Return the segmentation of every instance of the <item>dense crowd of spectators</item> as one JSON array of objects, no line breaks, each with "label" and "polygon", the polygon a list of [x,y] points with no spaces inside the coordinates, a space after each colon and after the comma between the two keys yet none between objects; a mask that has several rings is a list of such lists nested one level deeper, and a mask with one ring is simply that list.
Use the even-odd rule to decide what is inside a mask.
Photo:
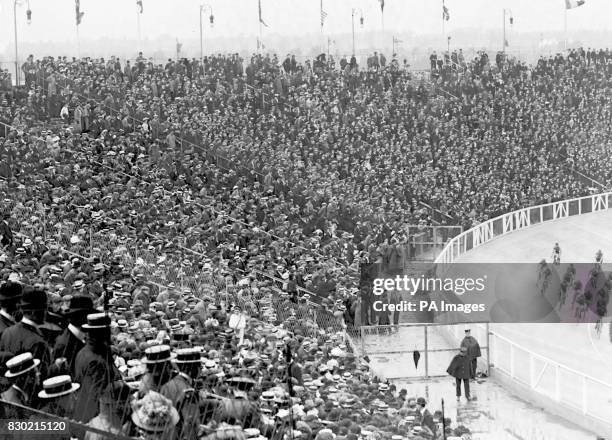
[{"label": "dense crowd of spectators", "polygon": [[[418,81],[396,61],[373,54],[364,70],[353,60],[340,59],[339,70],[322,56],[310,63],[255,54],[247,64],[237,54],[155,64],[140,56],[131,64],[114,59],[29,58],[23,67],[27,89],[4,92],[0,109],[3,139],[0,145],[0,176],[4,177],[3,250],[0,260],[3,283],[0,305],[8,324],[0,340],[18,389],[37,371],[50,380],[18,394],[23,403],[118,433],[156,432],[155,422],[188,439],[232,426],[237,438],[261,435],[281,439],[291,426],[305,438],[358,438],[369,434],[429,436],[439,430],[440,413],[433,417],[386,383],[379,383],[354,355],[343,334],[346,326],[389,322],[389,317],[363,313],[359,294],[359,263],[375,261],[389,263],[414,257],[409,225],[429,226],[435,223],[423,202],[435,207],[446,222],[467,227],[514,208],[581,195],[589,189],[573,172],[579,170],[609,185],[609,55],[572,50],[569,55],[542,60],[532,67],[498,54],[492,64],[485,52],[467,62],[462,53],[432,59],[432,81]],[[37,340],[15,342],[17,325],[30,326]],[[139,389],[138,402],[127,404],[132,395],[120,381]],[[78,404],[56,400],[74,394]],[[79,349],[64,347],[70,336]]]}]

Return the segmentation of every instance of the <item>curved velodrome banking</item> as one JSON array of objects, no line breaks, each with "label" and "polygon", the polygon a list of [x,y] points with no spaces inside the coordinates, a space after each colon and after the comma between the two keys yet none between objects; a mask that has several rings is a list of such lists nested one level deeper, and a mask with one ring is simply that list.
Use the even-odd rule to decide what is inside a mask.
[{"label": "curved velodrome banking", "polygon": [[[455,262],[460,263],[490,263],[537,262],[545,257],[549,263],[554,243],[559,241],[562,251],[562,262],[593,263],[596,250],[601,249],[604,255],[604,263],[612,260],[612,192],[600,195],[529,208],[505,215],[465,232],[446,247],[436,262],[440,264]],[[543,376],[554,375],[554,367],[558,364],[566,376],[563,381],[564,391],[555,395],[553,380],[546,384],[542,383],[531,389],[533,394],[542,394],[574,410],[578,417],[586,412],[605,424],[608,413],[607,422],[612,432],[612,402],[609,397],[612,390],[612,345],[608,336],[608,327],[604,326],[601,338],[594,337],[593,324],[498,324],[490,326],[493,332],[525,350],[515,350],[514,357],[521,356],[527,369],[529,360],[528,352],[542,356],[533,363],[543,365],[542,359],[551,360],[550,366]],[[497,359],[500,365],[509,365],[510,353],[503,353]],[[587,380],[583,381],[581,375],[598,379],[609,386]],[[510,381],[520,381],[515,376]],[[528,378],[521,383],[529,382]]]}]

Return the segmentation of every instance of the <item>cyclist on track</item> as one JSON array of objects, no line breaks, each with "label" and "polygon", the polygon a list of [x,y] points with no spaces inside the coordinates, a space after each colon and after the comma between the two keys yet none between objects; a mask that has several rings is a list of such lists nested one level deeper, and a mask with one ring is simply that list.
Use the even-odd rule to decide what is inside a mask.
[{"label": "cyclist on track", "polygon": [[560,260],[561,250],[559,244],[560,243],[555,243],[555,245],[553,248],[552,255],[553,263],[554,265],[558,265],[560,264]]}]

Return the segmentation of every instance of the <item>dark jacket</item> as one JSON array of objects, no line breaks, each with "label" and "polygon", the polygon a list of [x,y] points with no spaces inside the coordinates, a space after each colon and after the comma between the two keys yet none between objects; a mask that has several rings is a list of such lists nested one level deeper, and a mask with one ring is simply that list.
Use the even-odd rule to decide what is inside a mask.
[{"label": "dark jacket", "polygon": [[456,378],[461,379],[467,379],[471,378],[471,364],[470,359],[467,355],[457,354],[453,359],[447,369],[447,373]]},{"label": "dark jacket", "polygon": [[99,411],[99,401],[101,396],[110,383],[121,378],[120,374],[115,365],[110,350],[106,347],[97,347],[88,342],[77,354],[75,362],[75,381],[81,385],[74,414],[74,419],[78,421],[87,422],[97,415]]},{"label": "dark jacket", "polygon": [[6,317],[4,315],[0,314],[0,337],[4,331],[8,328],[15,324],[15,322],[10,320]]},{"label": "dark jacket", "polygon": [[434,434],[434,438],[435,438],[437,430],[433,417],[429,410],[425,409],[422,415],[421,422],[421,426],[426,427]]},{"label": "dark jacket", "polygon": [[0,220],[0,243],[3,245],[12,245],[13,243],[13,235],[11,229],[8,224],[5,220]]},{"label": "dark jacket", "polygon": [[7,351],[17,355],[26,352],[32,353],[33,357],[41,361],[40,367],[41,377],[46,378],[47,369],[51,361],[51,350],[40,331],[36,328],[23,322],[19,322],[5,330],[0,338],[0,351]]},{"label": "dark jacket", "polygon": [[53,351],[53,359],[57,359],[62,357],[66,358],[68,364],[71,377],[75,378],[75,363],[78,352],[85,346],[85,343],[78,338],[67,328],[66,328],[62,334],[57,338]]},{"label": "dark jacket", "polygon": [[479,345],[476,339],[472,336],[466,336],[462,341],[460,347],[466,347],[468,351],[467,352],[468,357],[473,359],[481,357],[481,350]]}]

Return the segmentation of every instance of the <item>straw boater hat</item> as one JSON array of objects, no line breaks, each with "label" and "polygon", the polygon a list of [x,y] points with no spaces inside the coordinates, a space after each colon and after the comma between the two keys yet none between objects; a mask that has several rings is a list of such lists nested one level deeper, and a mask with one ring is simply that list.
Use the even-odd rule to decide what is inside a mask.
[{"label": "straw boater hat", "polygon": [[177,350],[172,357],[174,362],[178,364],[196,363],[200,365],[202,358],[202,347],[194,347],[192,348],[186,348]]},{"label": "straw boater hat", "polygon": [[149,432],[161,432],[165,431],[170,427],[175,426],[179,420],[179,416],[178,412],[173,406],[171,401],[155,391],[149,391],[144,397],[136,402],[133,406],[132,420],[137,427]]},{"label": "straw boater hat", "polygon": [[87,315],[87,323],[82,326],[82,329],[89,331],[93,330],[109,328],[111,323],[110,317],[105,313],[95,313]]},{"label": "straw boater hat", "polygon": [[150,347],[145,350],[145,358],[141,361],[146,364],[152,364],[161,363],[172,360],[170,346],[166,345],[156,345],[151,347]]},{"label": "straw boater hat", "polygon": [[9,370],[5,372],[5,377],[9,378],[13,378],[25,373],[37,367],[40,363],[40,359],[34,359],[31,353],[26,352],[18,355],[12,358],[6,362],[6,368]]},{"label": "straw boater hat", "polygon": [[70,375],[61,375],[59,376],[52,377],[43,381],[43,390],[38,393],[38,397],[42,399],[50,399],[60,397],[72,393],[80,388],[80,384],[76,383],[72,383]]}]

